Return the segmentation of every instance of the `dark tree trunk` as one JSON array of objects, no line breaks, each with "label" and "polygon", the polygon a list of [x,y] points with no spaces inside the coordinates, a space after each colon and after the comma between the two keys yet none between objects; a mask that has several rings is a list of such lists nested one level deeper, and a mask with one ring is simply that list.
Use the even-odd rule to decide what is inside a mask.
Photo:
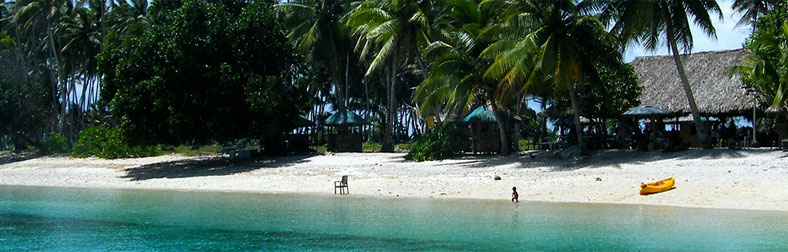
[{"label": "dark tree trunk", "polygon": [[576,97],[574,84],[571,84],[569,89],[571,104],[572,106],[575,129],[576,134],[578,142],[578,146],[583,154],[587,154],[587,147],[584,140],[582,128],[580,120],[580,114],[581,114],[577,99]]},{"label": "dark tree trunk", "polygon": [[508,138],[506,131],[506,123],[503,119],[498,108],[494,99],[490,99],[491,106],[498,126],[500,142],[501,146],[500,150],[502,155],[509,155],[510,153]]},{"label": "dark tree trunk", "polygon": [[669,44],[676,67],[681,81],[681,83],[688,101],[689,105],[697,131],[698,141],[703,149],[711,149],[713,148],[702,122],[697,105],[682,63],[680,57],[675,40],[672,40],[673,34],[673,29],[669,25],[667,28]]}]

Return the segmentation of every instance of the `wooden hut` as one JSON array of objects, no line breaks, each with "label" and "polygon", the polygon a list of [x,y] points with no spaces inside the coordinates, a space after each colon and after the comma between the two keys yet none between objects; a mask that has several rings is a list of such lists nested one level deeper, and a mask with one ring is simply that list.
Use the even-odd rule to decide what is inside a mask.
[{"label": "wooden hut", "polygon": [[359,116],[345,109],[341,109],[323,121],[322,125],[327,126],[328,132],[325,134],[327,142],[327,150],[334,152],[361,152],[363,139],[361,130],[363,125],[368,125],[369,123]]},{"label": "wooden hut", "polygon": [[[699,112],[702,117],[718,117],[753,116],[754,112],[763,117],[763,110],[759,107],[755,96],[748,93],[739,76],[730,75],[730,68],[740,64],[746,58],[749,52],[743,49],[735,50],[693,53],[681,56]],[[691,111],[672,56],[646,56],[637,58],[629,64],[634,67],[640,85],[644,88],[641,97],[641,105],[658,107],[665,112],[665,118],[677,118],[689,115]],[[682,123],[680,119],[677,123],[683,141],[690,146],[698,147],[698,143],[694,128],[688,119]],[[706,126],[707,133],[711,126]]]},{"label": "wooden hut", "polygon": [[[475,154],[493,154],[500,153],[501,147],[498,126],[493,111],[485,109],[482,105],[468,115],[462,120],[463,124],[469,125],[469,129],[471,138],[471,151]],[[517,144],[514,140],[514,126],[515,118],[505,112],[501,111],[500,112],[506,124],[505,131],[510,138],[509,141],[511,150],[515,150]]]}]

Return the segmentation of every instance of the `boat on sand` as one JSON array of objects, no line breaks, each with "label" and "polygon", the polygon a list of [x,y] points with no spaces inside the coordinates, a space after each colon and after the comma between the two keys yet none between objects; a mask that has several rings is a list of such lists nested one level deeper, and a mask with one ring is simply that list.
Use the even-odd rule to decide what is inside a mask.
[{"label": "boat on sand", "polygon": [[640,193],[641,195],[645,195],[662,192],[669,190],[673,188],[675,183],[675,179],[672,177],[666,179],[660,180],[652,183],[642,184],[640,186]]}]

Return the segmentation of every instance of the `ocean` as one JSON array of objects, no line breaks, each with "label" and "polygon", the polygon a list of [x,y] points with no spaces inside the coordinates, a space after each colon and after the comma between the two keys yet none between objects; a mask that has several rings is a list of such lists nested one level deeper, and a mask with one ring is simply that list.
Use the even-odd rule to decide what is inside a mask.
[{"label": "ocean", "polygon": [[227,251],[250,250],[303,251],[455,251],[461,250],[506,251],[622,250],[695,251],[788,251],[788,212],[727,210],[635,205],[583,204],[445,199],[385,199],[337,195],[270,194],[62,188],[9,186],[0,186],[0,251]]}]

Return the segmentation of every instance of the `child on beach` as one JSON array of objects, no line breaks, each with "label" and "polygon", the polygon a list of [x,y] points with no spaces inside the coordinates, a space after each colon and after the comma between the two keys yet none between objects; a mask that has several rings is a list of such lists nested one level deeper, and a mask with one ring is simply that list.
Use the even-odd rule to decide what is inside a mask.
[{"label": "child on beach", "polygon": [[513,187],[512,190],[513,190],[512,197],[512,202],[519,202],[519,196],[516,190],[516,187]]}]

